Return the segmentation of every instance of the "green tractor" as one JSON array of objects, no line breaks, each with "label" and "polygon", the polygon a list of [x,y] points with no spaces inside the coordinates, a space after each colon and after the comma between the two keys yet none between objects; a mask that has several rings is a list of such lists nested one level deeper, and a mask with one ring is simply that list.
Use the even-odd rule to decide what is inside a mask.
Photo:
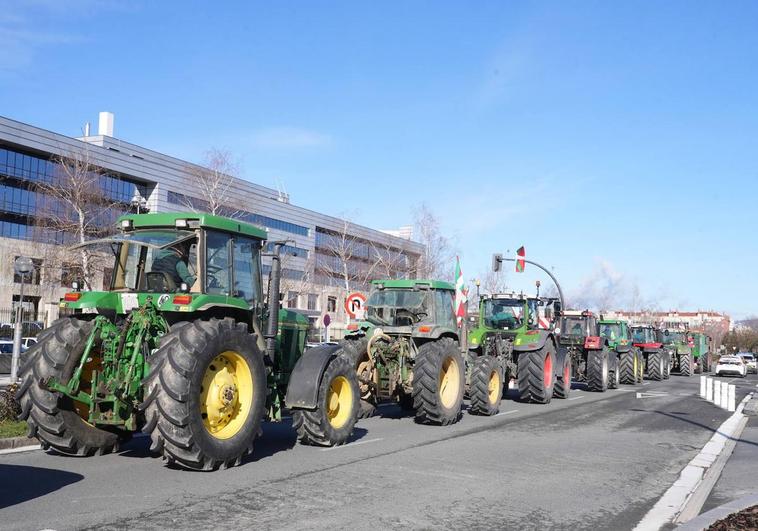
[{"label": "green tractor", "polygon": [[687,330],[662,329],[658,331],[658,339],[669,356],[670,364],[670,370],[678,373],[682,376],[691,377],[694,371],[693,343]]},{"label": "green tractor", "polygon": [[694,332],[689,335],[691,335],[693,346],[692,350],[696,373],[706,373],[710,372],[712,364],[711,343],[711,338],[703,332]]},{"label": "green tractor", "polygon": [[623,320],[613,320],[603,319],[602,316],[598,323],[600,335],[607,341],[609,348],[617,353],[618,357],[620,383],[633,385],[642,382],[644,377],[644,360],[641,351],[637,348],[633,346],[631,332],[628,323]]},{"label": "green tractor", "polygon": [[618,388],[620,381],[620,366],[619,353],[609,345],[608,339],[599,333],[597,318],[591,311],[565,311],[561,312],[559,344],[567,359],[571,360],[572,376],[573,380],[586,382],[588,390],[599,392]]},{"label": "green tractor", "polygon": [[668,379],[670,375],[671,361],[668,351],[663,348],[663,344],[659,341],[657,337],[659,333],[657,329],[650,325],[636,325],[631,327],[632,335],[632,344],[638,351],[642,357],[645,373],[649,379],[657,381]]},{"label": "green tractor", "polygon": [[361,418],[373,415],[379,403],[396,402],[404,409],[415,411],[415,420],[420,423],[442,425],[452,424],[460,418],[463,398],[465,369],[457,323],[453,307],[455,287],[447,282],[432,280],[399,280],[376,280],[371,283],[372,290],[365,306],[365,318],[349,325],[345,338],[340,344],[340,349],[349,357],[358,376]]},{"label": "green tractor", "polygon": [[17,396],[31,436],[36,436],[44,448],[80,457],[117,451],[119,443],[140,429],[151,436],[151,449],[176,466],[207,471],[236,465],[251,451],[263,420],[281,420],[283,407],[289,408],[300,442],[318,445],[334,445],[346,442],[357,419],[358,388],[356,375],[347,359],[338,355],[334,346],[316,347],[303,355],[307,321],[303,316],[279,307],[279,291],[281,272],[280,249],[284,242],[274,242],[267,305],[264,301],[260,260],[267,232],[245,222],[206,214],[162,213],[125,216],[119,219],[120,234],[84,245],[100,245],[115,257],[110,291],[68,292],[59,306],[72,315],[60,319],[40,334],[38,343],[27,352]]},{"label": "green tractor", "polygon": [[520,399],[527,402],[549,403],[552,398],[567,398],[571,387],[571,361],[564,351],[558,349],[558,338],[551,327],[555,316],[560,312],[561,305],[558,298],[528,297],[523,294],[503,293],[480,297],[478,325],[470,331],[468,337],[469,359],[472,366],[469,389],[472,413],[490,415],[497,413],[503,392],[503,384],[507,384],[514,378],[517,382]]}]

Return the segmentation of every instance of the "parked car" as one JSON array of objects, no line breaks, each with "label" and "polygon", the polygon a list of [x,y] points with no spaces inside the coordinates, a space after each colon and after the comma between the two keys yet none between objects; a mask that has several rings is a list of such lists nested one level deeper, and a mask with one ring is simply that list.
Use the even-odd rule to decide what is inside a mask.
[{"label": "parked car", "polygon": [[722,356],[718,361],[715,372],[717,376],[733,375],[745,377],[747,373],[747,366],[741,357],[736,355],[732,356]]},{"label": "parked car", "polygon": [[754,373],[758,374],[758,362],[754,354],[749,352],[743,352],[736,354],[742,358],[745,363],[747,367],[747,373]]},{"label": "parked car", "polygon": [[31,345],[32,346],[37,343],[37,338],[35,337],[23,337],[22,340],[22,346],[25,350],[31,348]]},{"label": "parked car", "polygon": [[[6,374],[11,372],[11,365],[13,349],[13,340],[0,340],[0,374]],[[27,350],[22,343],[21,348],[22,353]]]}]

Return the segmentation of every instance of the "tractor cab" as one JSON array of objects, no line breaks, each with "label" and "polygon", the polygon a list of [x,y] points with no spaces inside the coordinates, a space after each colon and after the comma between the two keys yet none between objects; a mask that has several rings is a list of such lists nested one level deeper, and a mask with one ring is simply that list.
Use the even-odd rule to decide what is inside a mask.
[{"label": "tractor cab", "polygon": [[614,320],[602,319],[601,315],[601,319],[598,323],[600,336],[606,340],[611,348],[619,348],[623,349],[631,346],[631,333],[627,322],[622,320]]},{"label": "tractor cab", "polygon": [[652,345],[658,343],[656,331],[651,325],[636,325],[631,327],[633,345],[640,347],[648,345]]},{"label": "tractor cab", "polygon": [[[598,321],[594,313],[588,310],[583,311],[567,310],[561,313],[559,328],[560,330],[559,341],[561,345],[572,346],[580,345],[586,348],[598,348],[602,342],[598,329]],[[593,347],[589,347],[585,345],[598,345]]]},{"label": "tractor cab", "polygon": [[560,311],[560,303],[557,298],[535,297],[528,297],[523,294],[508,293],[481,296],[480,306],[479,327],[483,329],[495,330],[503,332],[507,335],[513,335],[530,330],[549,329],[555,317]]}]

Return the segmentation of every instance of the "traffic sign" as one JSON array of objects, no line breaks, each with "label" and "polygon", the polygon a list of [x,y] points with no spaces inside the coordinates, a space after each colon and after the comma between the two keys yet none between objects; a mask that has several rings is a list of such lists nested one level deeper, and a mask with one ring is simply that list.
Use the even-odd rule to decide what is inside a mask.
[{"label": "traffic sign", "polygon": [[329,314],[325,314],[323,318],[323,323],[325,327],[327,327],[329,326],[331,322],[331,318]]},{"label": "traffic sign", "polygon": [[344,306],[347,313],[350,317],[354,319],[358,316],[362,316],[367,298],[362,292],[354,292],[347,296]]}]

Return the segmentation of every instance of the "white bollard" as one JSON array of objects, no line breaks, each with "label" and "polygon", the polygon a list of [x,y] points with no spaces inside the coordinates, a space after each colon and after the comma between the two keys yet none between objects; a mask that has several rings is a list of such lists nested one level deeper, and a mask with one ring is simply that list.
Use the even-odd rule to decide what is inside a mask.
[{"label": "white bollard", "polygon": [[736,386],[732,384],[728,386],[728,398],[727,407],[728,411],[733,412],[736,410]]},{"label": "white bollard", "polygon": [[720,406],[721,386],[722,382],[719,380],[714,380],[713,399],[712,401],[716,406]]},{"label": "white bollard", "polygon": [[701,376],[700,379],[700,397],[705,399],[706,395],[706,376]]},{"label": "white bollard", "polygon": [[728,405],[728,396],[729,386],[730,385],[725,382],[723,382],[721,388],[721,400],[719,406],[724,409],[727,409]]},{"label": "white bollard", "polygon": [[711,378],[707,378],[706,385],[706,400],[710,402],[713,402],[713,384],[714,380]]}]

